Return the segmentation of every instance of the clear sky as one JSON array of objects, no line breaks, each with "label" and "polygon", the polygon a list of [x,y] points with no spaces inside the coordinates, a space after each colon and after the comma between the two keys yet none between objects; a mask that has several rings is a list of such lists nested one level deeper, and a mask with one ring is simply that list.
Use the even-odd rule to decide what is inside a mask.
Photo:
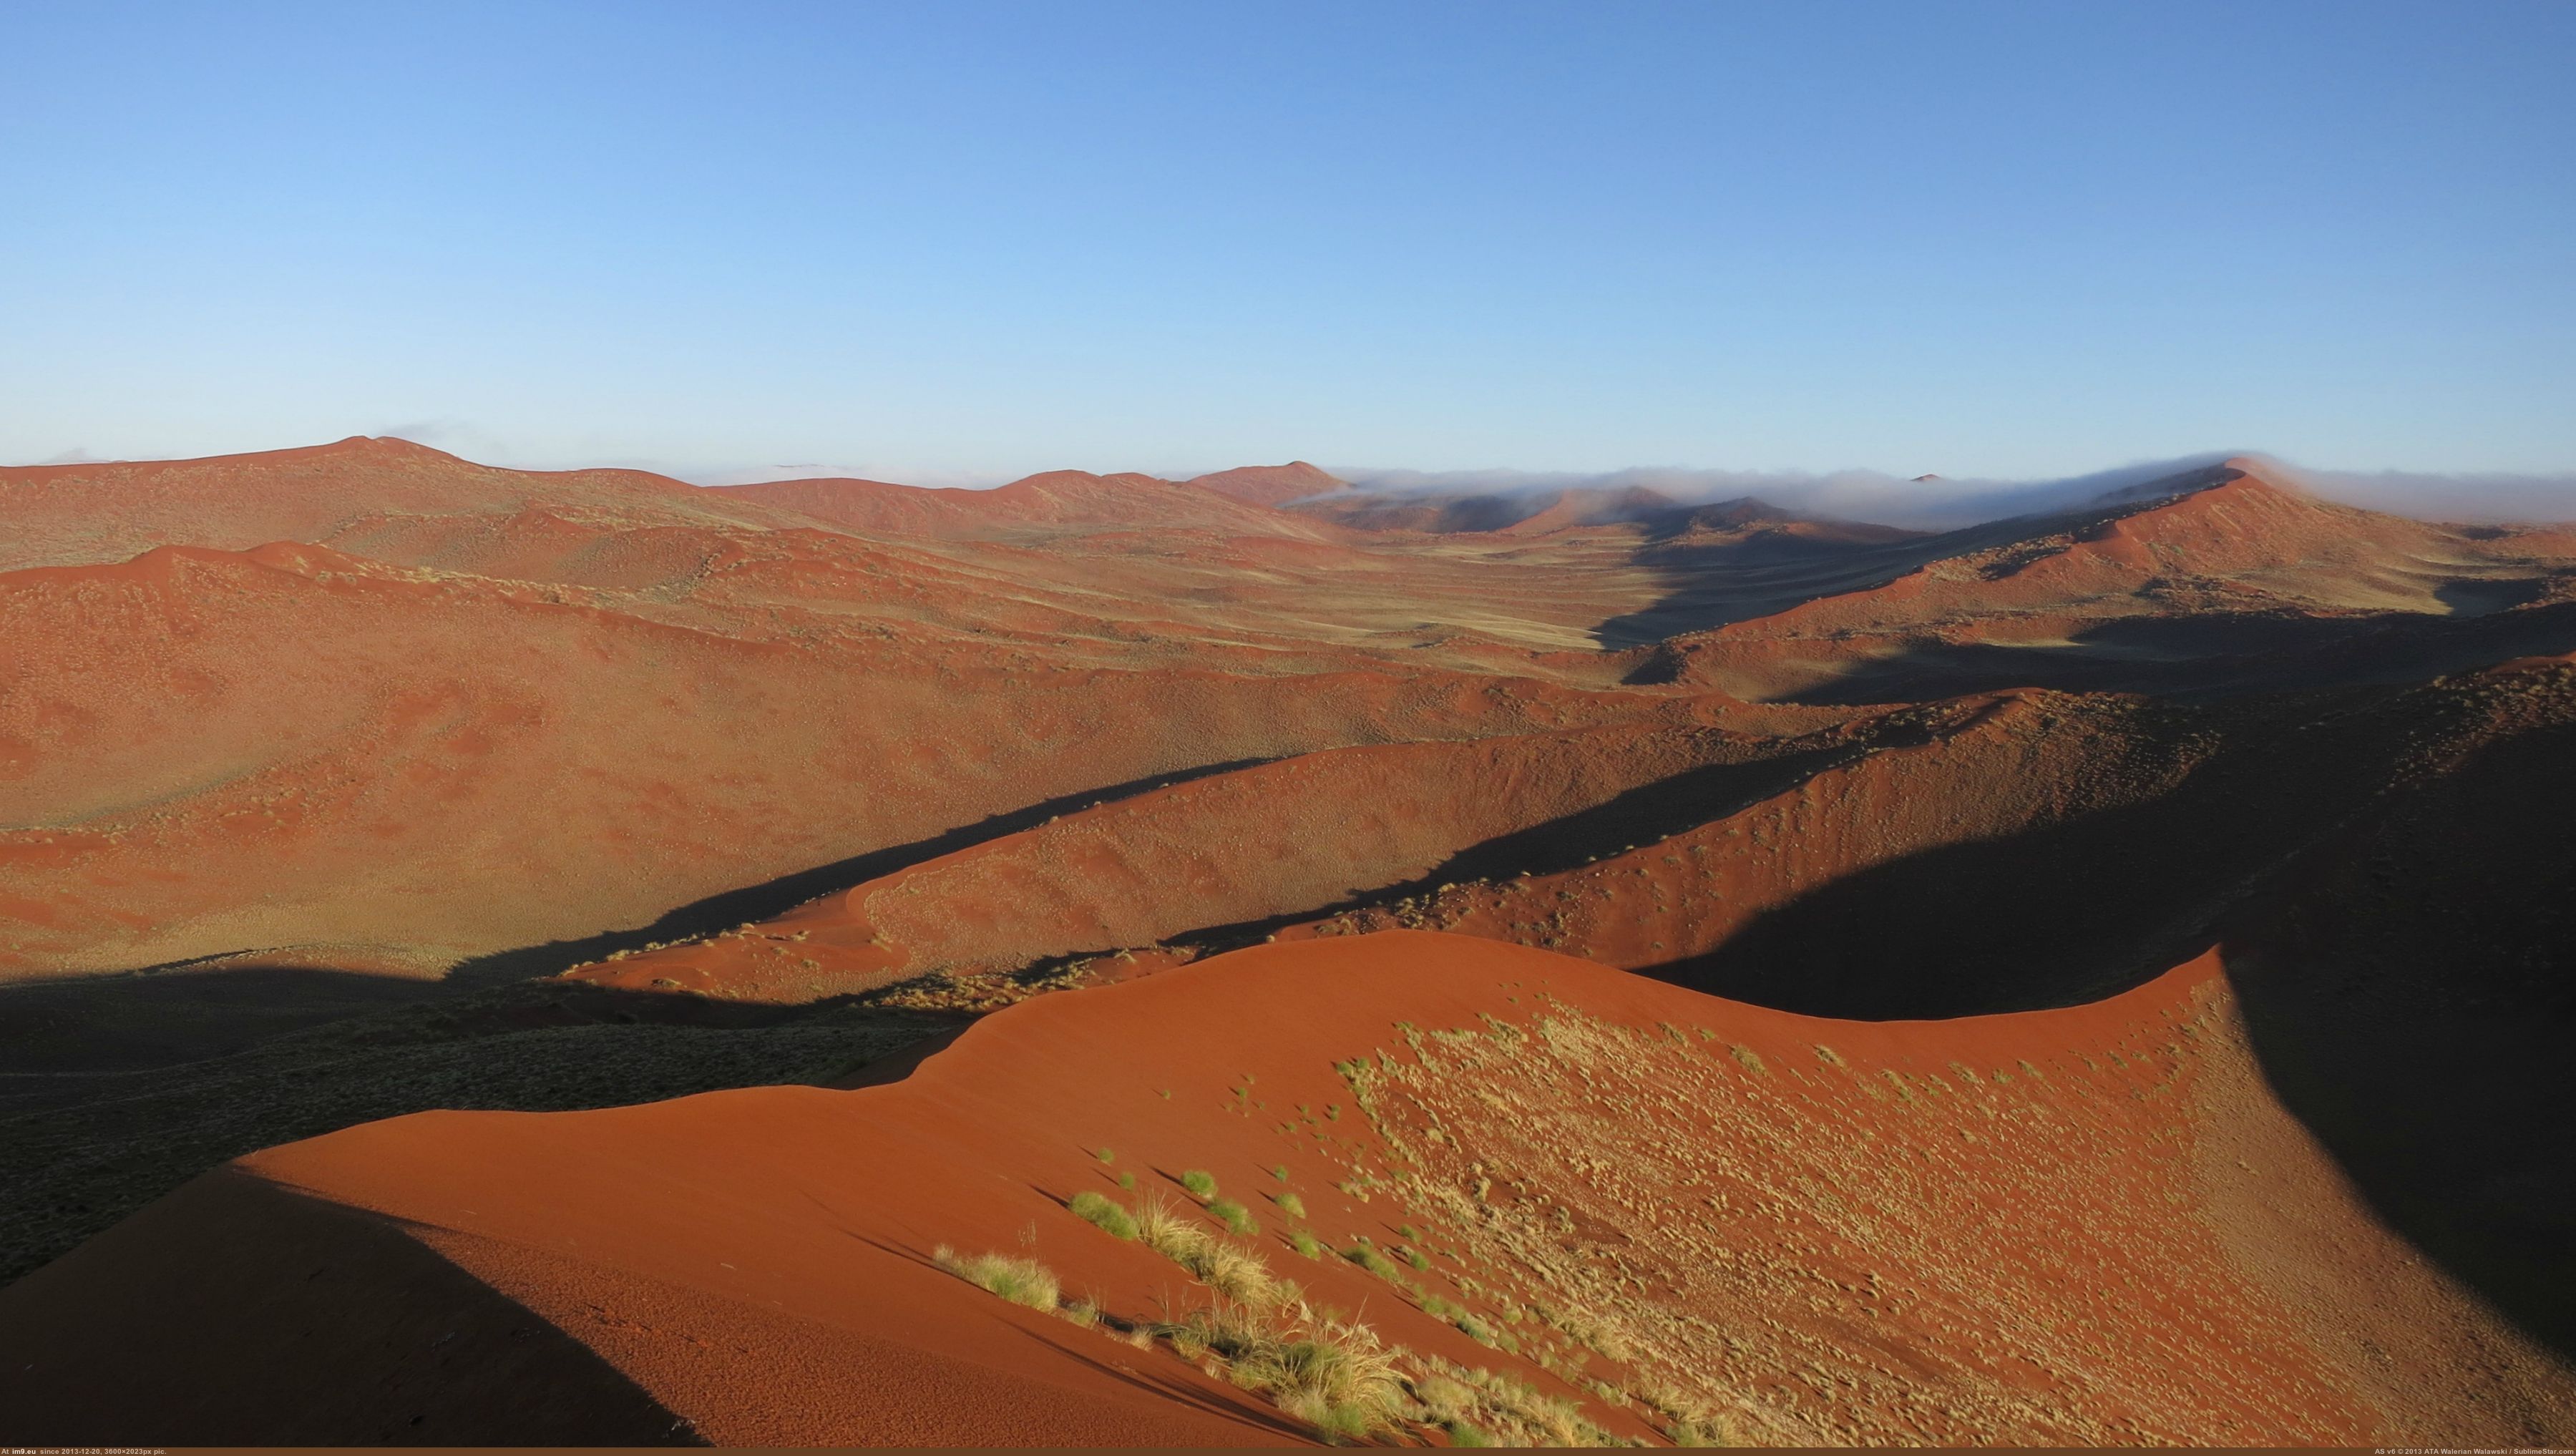
[{"label": "clear sky", "polygon": [[639,463],[698,476],[808,464],[936,484],[1059,466],[1180,472],[1300,456],[1334,465],[1589,470],[1655,464],[2032,477],[2202,450],[2265,449],[2314,466],[2556,472],[2576,466],[2576,13],[2571,3],[1575,4],[600,4],[10,4],[0,24],[0,460],[202,454],[391,432],[507,464]]}]

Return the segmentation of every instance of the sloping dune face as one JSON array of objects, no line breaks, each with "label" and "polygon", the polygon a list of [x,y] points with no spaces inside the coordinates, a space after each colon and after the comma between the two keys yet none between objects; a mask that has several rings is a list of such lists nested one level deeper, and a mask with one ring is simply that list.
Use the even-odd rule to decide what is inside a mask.
[{"label": "sloping dune face", "polygon": [[[1019,1442],[1258,1443],[1310,1436],[1312,1427],[1263,1397],[1252,1343],[1193,1344],[1187,1313],[1224,1302],[1184,1265],[1069,1212],[1075,1195],[1173,1208],[1196,1237],[1299,1282],[1298,1296],[1245,1296],[1268,1314],[1402,1345],[1380,1429],[1601,1441],[1672,1431],[1766,1443],[2418,1444],[2434,1428],[2496,1444],[2568,1429],[2568,1390],[2542,1357],[2381,1234],[2254,1076],[2231,1000],[2209,957],[2094,1007],[1942,1023],[1842,1023],[1765,1012],[1491,941],[1403,933],[1248,951],[1133,984],[1034,1002],[988,1019],[900,1083],[846,1092],[772,1088],[592,1114],[412,1116],[274,1150],[210,1176],[0,1296],[0,1393],[30,1439],[156,1442],[179,1430],[243,1439],[513,1441],[564,1429],[566,1408],[617,1438],[734,1444]],[[938,1246],[1042,1264],[1058,1292],[1016,1305],[939,1266]],[[341,1336],[300,1346],[296,1402],[259,1405],[277,1349],[319,1324]],[[510,1372],[546,1379],[562,1405],[538,1412],[494,1394]],[[2262,1220],[2211,1219],[2210,1207],[2265,1209]]]}]

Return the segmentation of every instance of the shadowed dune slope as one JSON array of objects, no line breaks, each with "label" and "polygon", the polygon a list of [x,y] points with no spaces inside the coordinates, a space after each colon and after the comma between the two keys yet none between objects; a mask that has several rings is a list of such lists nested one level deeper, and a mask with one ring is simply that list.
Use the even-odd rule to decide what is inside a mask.
[{"label": "shadowed dune slope", "polygon": [[[2392,627],[2422,635],[2432,621],[2530,613],[2564,597],[2576,574],[2560,531],[2445,527],[2323,502],[2269,473],[2261,461],[2241,460],[2127,493],[2121,501],[2061,515],[1993,523],[1902,547],[1917,559],[1882,583],[1821,594],[1759,618],[1735,621],[1664,643],[1639,679],[1704,683],[1745,697],[1847,702],[1909,700],[2003,686],[2036,685],[2133,690],[2281,687],[2366,676]],[[2545,620],[2456,623],[2454,650],[2404,653],[2396,676],[2467,666],[2576,644],[2570,619],[2553,612]]]},{"label": "shadowed dune slope", "polygon": [[[28,1439],[145,1444],[221,1425],[240,1439],[374,1440],[430,1411],[455,1439],[540,1439],[568,1419],[632,1440],[668,1411],[666,1435],[728,1444],[1017,1442],[1229,1445],[1294,1438],[1305,1428],[1170,1352],[997,1299],[932,1265],[933,1245],[1029,1255],[1122,1321],[1207,1298],[1176,1266],[1075,1219],[1061,1202],[1089,1190],[1134,1203],[1194,1168],[1250,1207],[1259,1232],[1232,1241],[1401,1344],[1418,1388],[1440,1369],[1500,1371],[1570,1405],[1570,1430],[1644,1436],[1673,1409],[1736,1439],[1776,1443],[2424,1444],[2565,1441],[2571,1427],[2569,1377],[2381,1233],[2255,1077],[2213,958],[2093,1007],[1942,1023],[1834,1023],[1740,1006],[1545,953],[1468,938],[1401,934],[1254,949],[1116,987],[1044,998],[987,1018],[900,1083],[843,1093],[777,1087],[594,1113],[414,1115],[272,1150],[205,1178],[0,1295],[0,1400]],[[1294,1228],[1340,1248],[1377,1247],[1385,1274],[1288,1248]],[[562,1407],[513,1405],[516,1373],[542,1372]],[[233,1387],[291,1397],[261,1429]],[[2243,1205],[2273,1211],[2259,1228],[2210,1214]]]},{"label": "shadowed dune slope", "polygon": [[1684,778],[1726,778],[1757,797],[1834,754],[1860,751],[1866,730],[1762,738],[1716,726],[1731,715],[1716,705],[1675,701],[1647,721],[1528,735],[1334,749],[1225,771],[1090,807],[923,862],[736,933],[582,967],[573,976],[635,990],[670,989],[765,1000],[806,1000],[932,971],[962,976],[1016,970],[1053,957],[1094,955],[1284,922],[1357,899],[1389,897],[1491,844]]}]

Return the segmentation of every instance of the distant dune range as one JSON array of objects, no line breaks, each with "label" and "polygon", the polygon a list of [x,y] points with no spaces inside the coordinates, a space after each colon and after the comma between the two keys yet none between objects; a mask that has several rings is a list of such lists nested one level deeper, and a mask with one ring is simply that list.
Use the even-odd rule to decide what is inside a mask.
[{"label": "distant dune range", "polygon": [[[618,1440],[1211,1443],[1310,1439],[1314,1426],[1180,1356],[1005,1304],[929,1264],[933,1244],[1034,1251],[1118,1319],[1143,1319],[1176,1266],[1080,1224],[1055,1202],[1109,1178],[1208,1166],[1261,1216],[1271,1263],[1417,1353],[1534,1382],[1607,1436],[1707,1430],[1778,1442],[2565,1444],[2576,1437],[2576,1093],[2563,1078],[2576,1009],[2576,529],[2446,526],[2325,503],[2251,459],[2191,471],[2059,512],[1933,534],[1622,491],[1381,496],[1299,463],[1179,481],[1059,471],[983,492],[828,479],[702,489],[634,471],[498,471],[397,440],[262,455],[0,472],[0,1274],[36,1271],[0,1294],[0,1404],[45,1442]],[[1426,1252],[1397,1282],[1281,1248],[1275,1162],[1322,1237]],[[334,1130],[418,1107],[590,1108],[748,1082],[856,1083],[538,1117],[453,1112]],[[116,1356],[162,1306],[196,1311],[140,1363],[175,1373],[146,1400]],[[890,1050],[1008,1006],[900,1079]],[[1569,1302],[1614,1325],[1612,1349],[1528,1310]]]}]

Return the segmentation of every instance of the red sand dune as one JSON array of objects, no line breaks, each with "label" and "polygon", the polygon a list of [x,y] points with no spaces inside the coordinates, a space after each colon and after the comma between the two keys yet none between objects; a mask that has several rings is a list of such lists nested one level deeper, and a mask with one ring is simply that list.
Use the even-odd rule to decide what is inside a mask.
[{"label": "red sand dune", "polygon": [[0,546],[0,569],[124,560],[154,547],[173,544],[241,549],[276,540],[317,541],[370,519],[481,513],[509,514],[542,504],[626,522],[701,523],[729,529],[789,524],[791,518],[641,471],[524,472],[479,465],[400,439],[355,437],[324,446],[199,459],[0,468],[0,500],[12,529]]},{"label": "red sand dune", "polygon": [[[1943,1023],[1840,1024],[1757,1010],[1490,941],[1402,934],[1251,950],[1119,987],[1042,999],[990,1017],[900,1083],[844,1093],[778,1087],[591,1114],[410,1116],[277,1149],[205,1178],[0,1295],[0,1396],[25,1440],[481,1441],[584,1428],[638,1441],[664,1416],[714,1443],[1268,1442],[1299,1428],[1170,1355],[999,1301],[929,1265],[931,1245],[1029,1251],[1113,1314],[1141,1317],[1190,1286],[1173,1265],[1078,1222],[1058,1202],[1127,1168],[1150,1187],[1193,1167],[1258,1208],[1271,1264],[1420,1354],[1518,1374],[1617,1436],[1651,1427],[1641,1393],[1678,1391],[1742,1438],[1785,1443],[2503,1443],[2571,1429],[2565,1376],[2379,1231],[2255,1076],[2209,958],[2099,1006]],[[1297,1260],[1267,1194],[1294,1192],[1326,1240],[1427,1252],[1425,1272],[1389,1284],[1340,1259]],[[1516,1338],[1520,1356],[1482,1344],[1419,1308],[1433,1294]],[[574,1409],[533,1412],[492,1395],[500,1371],[538,1378]],[[1539,1369],[1540,1352],[1581,1366],[1607,1395]]]},{"label": "red sand dune", "polygon": [[1188,484],[1258,505],[1278,507],[1303,499],[1350,490],[1348,483],[1305,461],[1292,461],[1285,465],[1242,467],[1191,478]]},{"label": "red sand dune", "polygon": [[1159,531],[1201,530],[1326,540],[1330,527],[1270,509],[1261,492],[1225,491],[1133,473],[1099,476],[1075,470],[1037,474],[993,489],[919,489],[851,479],[782,481],[720,488],[718,494],[796,511],[830,524],[871,534],[956,538],[1006,536],[1034,529],[1151,527]]}]

